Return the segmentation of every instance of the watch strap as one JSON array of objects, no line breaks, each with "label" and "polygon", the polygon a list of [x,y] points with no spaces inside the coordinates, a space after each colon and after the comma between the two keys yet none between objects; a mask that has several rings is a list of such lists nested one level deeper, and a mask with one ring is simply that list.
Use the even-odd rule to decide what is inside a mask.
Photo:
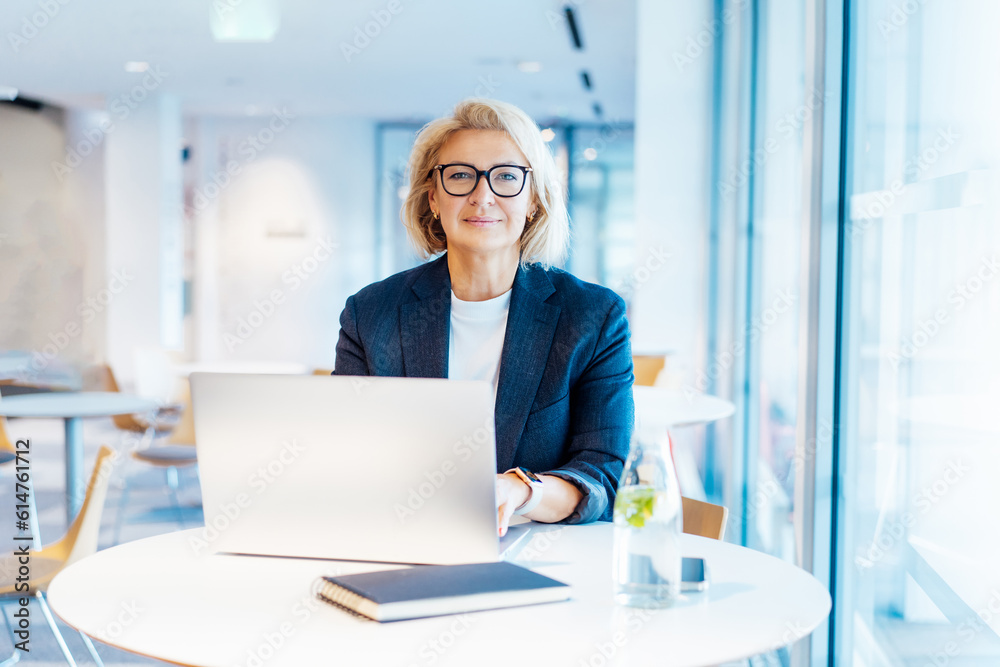
[{"label": "watch strap", "polygon": [[516,467],[507,471],[505,474],[510,473],[514,474],[529,487],[530,494],[527,500],[514,511],[514,515],[523,515],[532,511],[541,503],[543,495],[543,482],[533,473],[522,467]]}]

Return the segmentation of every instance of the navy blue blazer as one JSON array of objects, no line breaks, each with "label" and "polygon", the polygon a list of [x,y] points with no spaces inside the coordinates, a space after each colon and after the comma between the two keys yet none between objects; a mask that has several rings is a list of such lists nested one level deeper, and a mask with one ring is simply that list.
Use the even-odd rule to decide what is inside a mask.
[{"label": "navy blue blazer", "polygon": [[[565,523],[611,520],[616,489],[628,451],[634,422],[633,373],[629,331],[624,301],[610,289],[582,281],[562,270],[547,270],[531,265],[518,268],[513,285],[500,364],[495,411],[496,455],[498,473],[517,466],[567,479],[583,492],[583,498]],[[451,285],[446,256],[438,259],[366,287],[348,299],[340,319],[341,329],[337,346],[335,375],[446,378],[450,329]]]}]

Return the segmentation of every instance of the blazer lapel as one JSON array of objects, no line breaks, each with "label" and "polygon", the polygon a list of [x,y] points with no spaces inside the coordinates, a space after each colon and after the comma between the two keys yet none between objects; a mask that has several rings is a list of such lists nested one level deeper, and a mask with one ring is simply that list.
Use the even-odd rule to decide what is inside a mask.
[{"label": "blazer lapel", "polygon": [[501,359],[495,412],[497,471],[508,470],[513,463],[518,443],[543,375],[561,310],[559,306],[544,302],[555,291],[547,275],[540,269],[533,267],[526,269],[519,267],[513,286]]},{"label": "blazer lapel", "polygon": [[405,377],[447,378],[451,291],[446,255],[441,258],[429,264],[427,269],[414,282],[410,288],[420,300],[404,304],[400,308],[400,331],[404,373]]}]

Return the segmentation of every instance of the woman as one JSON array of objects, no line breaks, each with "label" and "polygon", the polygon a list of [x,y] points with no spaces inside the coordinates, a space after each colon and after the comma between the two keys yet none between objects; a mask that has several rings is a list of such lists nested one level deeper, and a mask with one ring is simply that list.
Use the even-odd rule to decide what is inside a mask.
[{"label": "woman", "polygon": [[401,213],[410,238],[426,258],[444,252],[440,258],[367,287],[348,299],[342,313],[335,374],[428,377],[492,381],[495,392],[495,425],[498,471],[496,493],[501,536],[515,513],[536,521],[575,523],[609,519],[633,428],[632,363],[624,301],[611,291],[550,267],[564,259],[568,242],[568,217],[555,165],[535,123],[520,109],[500,101],[473,99],[459,103],[452,116],[431,122],[419,133],[410,158],[410,191]]}]

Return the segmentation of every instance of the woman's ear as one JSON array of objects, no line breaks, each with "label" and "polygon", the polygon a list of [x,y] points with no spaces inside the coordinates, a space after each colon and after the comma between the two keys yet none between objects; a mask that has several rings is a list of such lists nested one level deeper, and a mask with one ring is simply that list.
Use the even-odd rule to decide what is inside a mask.
[{"label": "woman's ear", "polygon": [[428,190],[427,194],[429,206],[433,216],[438,217],[436,213],[437,209],[436,196],[436,188],[432,187]]}]

